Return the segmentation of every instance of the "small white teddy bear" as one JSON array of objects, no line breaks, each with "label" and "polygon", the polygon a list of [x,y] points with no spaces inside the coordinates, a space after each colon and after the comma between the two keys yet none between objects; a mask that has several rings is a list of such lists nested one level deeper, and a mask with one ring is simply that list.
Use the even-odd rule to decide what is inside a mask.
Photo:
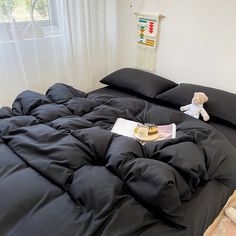
[{"label": "small white teddy bear", "polygon": [[200,114],[202,115],[204,121],[208,121],[210,118],[208,114],[204,108],[203,109],[203,104],[208,101],[208,98],[205,93],[201,92],[195,92],[193,97],[192,102],[191,104],[185,106],[181,106],[180,109],[182,111],[186,114],[187,114],[194,117],[198,119]]}]

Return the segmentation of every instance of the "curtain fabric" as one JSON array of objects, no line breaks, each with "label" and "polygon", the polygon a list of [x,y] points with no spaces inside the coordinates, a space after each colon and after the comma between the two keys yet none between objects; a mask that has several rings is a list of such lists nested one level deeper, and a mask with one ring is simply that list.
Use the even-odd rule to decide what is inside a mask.
[{"label": "curtain fabric", "polygon": [[[65,51],[68,51],[72,57],[73,69],[73,73],[76,83],[80,83],[78,85],[86,90],[90,90],[97,87],[96,77],[101,77],[107,69],[107,59],[106,14],[106,1],[88,0],[71,0],[60,2],[59,10],[61,10],[60,15],[66,16],[64,21],[62,17],[60,24],[63,31],[65,46]],[[75,78],[81,78],[78,80]]]},{"label": "curtain fabric", "polygon": [[[58,0],[53,2],[48,8],[54,8],[56,22],[52,22],[46,27],[36,20],[31,18],[26,27],[13,18],[11,10],[7,16],[3,14],[4,9],[0,9],[0,106],[11,105],[16,95],[24,90],[29,89],[44,93],[48,87],[54,83],[59,82],[67,83],[81,90],[89,91],[98,87],[98,80],[108,73],[108,60],[106,15],[107,15],[106,0]],[[14,4],[14,0],[5,0],[5,6],[10,7]],[[1,18],[6,17],[10,23],[2,23]],[[38,1],[32,0],[31,4]]]}]

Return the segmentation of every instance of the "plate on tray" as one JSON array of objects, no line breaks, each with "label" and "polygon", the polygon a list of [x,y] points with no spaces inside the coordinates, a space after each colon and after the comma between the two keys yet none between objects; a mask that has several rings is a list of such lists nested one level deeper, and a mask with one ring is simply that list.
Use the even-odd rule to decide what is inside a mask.
[{"label": "plate on tray", "polygon": [[134,137],[139,140],[142,141],[146,142],[151,141],[157,140],[160,136],[157,132],[157,134],[149,135],[145,137],[142,137],[138,135],[139,134],[134,132]]}]

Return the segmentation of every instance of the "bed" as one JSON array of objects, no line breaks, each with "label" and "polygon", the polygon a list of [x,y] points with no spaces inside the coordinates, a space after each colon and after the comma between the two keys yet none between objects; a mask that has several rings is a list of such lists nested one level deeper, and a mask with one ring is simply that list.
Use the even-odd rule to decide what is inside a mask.
[{"label": "bed", "polygon": [[[236,95],[224,91],[192,84],[178,84],[154,74],[129,68],[125,68],[110,74],[101,81],[106,87],[93,91],[88,94],[64,84],[56,84],[50,87],[45,95],[26,90],[17,96],[11,108],[7,107],[0,108],[0,236],[20,235],[29,236],[100,235],[107,236],[126,235],[201,236],[219,213],[236,187],[236,118],[232,109],[236,101]],[[115,134],[110,131],[116,121],[119,117],[144,123],[166,124],[177,123],[177,138],[173,139],[148,143],[144,145],[134,139]],[[209,124],[179,112],[179,106],[189,103],[192,93],[197,90],[209,93],[209,103],[206,107],[211,119]],[[228,102],[226,107],[219,109],[219,96]]]}]

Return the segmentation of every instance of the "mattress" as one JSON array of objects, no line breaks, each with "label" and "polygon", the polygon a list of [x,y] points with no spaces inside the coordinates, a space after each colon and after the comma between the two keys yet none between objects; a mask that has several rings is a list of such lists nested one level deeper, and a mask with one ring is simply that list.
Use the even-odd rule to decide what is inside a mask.
[{"label": "mattress", "polygon": [[[11,108],[1,108],[0,113],[0,189],[0,236],[15,235],[34,236],[95,235],[127,235],[198,236],[202,234],[218,214],[235,188],[235,150],[229,141],[232,137],[223,135],[214,127],[161,104],[157,104],[154,99],[141,97],[123,90],[108,88],[99,89],[88,94],[64,84],[56,84],[49,88],[45,95],[32,91],[25,91],[18,95]],[[143,145],[134,139],[114,134],[110,131],[118,117],[143,122],[162,124],[175,122],[177,126],[177,138]]]}]

